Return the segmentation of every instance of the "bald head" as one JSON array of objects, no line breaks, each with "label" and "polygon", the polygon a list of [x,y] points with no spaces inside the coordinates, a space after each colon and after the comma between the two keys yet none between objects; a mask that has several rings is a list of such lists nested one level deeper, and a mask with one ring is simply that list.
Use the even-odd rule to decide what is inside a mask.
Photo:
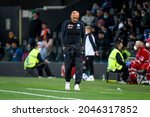
[{"label": "bald head", "polygon": [[135,45],[137,49],[139,49],[144,46],[144,42],[140,41],[136,41]]},{"label": "bald head", "polygon": [[143,46],[145,44],[141,41],[136,41],[136,45],[141,46]]},{"label": "bald head", "polygon": [[78,11],[72,11],[70,16],[71,20],[73,23],[77,23],[79,19],[80,15]]}]

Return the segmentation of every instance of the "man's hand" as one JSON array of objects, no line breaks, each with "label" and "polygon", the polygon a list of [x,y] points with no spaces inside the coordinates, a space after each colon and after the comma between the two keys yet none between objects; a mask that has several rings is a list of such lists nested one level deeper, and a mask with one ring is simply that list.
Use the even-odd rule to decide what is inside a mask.
[{"label": "man's hand", "polygon": [[45,61],[46,63],[50,63],[49,62],[46,58]]},{"label": "man's hand", "polygon": [[95,51],[95,55],[98,56],[99,56],[99,52],[97,51]]}]

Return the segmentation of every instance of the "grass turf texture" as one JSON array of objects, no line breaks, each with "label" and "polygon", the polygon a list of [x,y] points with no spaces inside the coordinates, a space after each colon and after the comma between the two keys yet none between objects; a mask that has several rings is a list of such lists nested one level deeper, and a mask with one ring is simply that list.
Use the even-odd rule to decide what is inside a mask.
[{"label": "grass turf texture", "polygon": [[[105,81],[99,80],[95,80],[94,82],[82,81],[81,85],[80,86],[81,91],[74,91],[74,80],[71,81],[71,89],[70,91],[66,91],[64,90],[65,80],[62,78],[49,79],[45,78],[40,78],[42,79],[37,78],[33,78],[13,77],[0,77],[0,100],[56,100],[71,99],[92,100],[149,100],[150,98],[150,86],[148,85],[132,85],[128,84],[110,83],[106,83]],[[116,88],[119,88],[123,91],[117,90],[118,89]]]}]

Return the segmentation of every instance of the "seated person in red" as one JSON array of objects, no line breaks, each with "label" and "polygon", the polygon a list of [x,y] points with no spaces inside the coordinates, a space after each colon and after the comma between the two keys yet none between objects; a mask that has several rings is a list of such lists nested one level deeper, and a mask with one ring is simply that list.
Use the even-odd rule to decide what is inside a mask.
[{"label": "seated person in red", "polygon": [[143,41],[139,40],[137,40],[134,47],[134,50],[138,51],[137,52],[135,59],[131,62],[131,64],[129,68],[129,77],[132,82],[136,82],[137,84],[138,71],[142,70],[147,69],[147,63],[149,63],[150,58],[150,54],[148,50],[145,48],[144,43]]},{"label": "seated person in red", "polygon": [[[142,72],[145,72],[146,76],[146,80],[149,81],[149,85],[150,83],[150,62],[145,63],[142,67],[142,68],[144,71]],[[147,50],[150,52],[150,38],[149,38],[147,39],[146,40],[146,44],[145,45]]]}]

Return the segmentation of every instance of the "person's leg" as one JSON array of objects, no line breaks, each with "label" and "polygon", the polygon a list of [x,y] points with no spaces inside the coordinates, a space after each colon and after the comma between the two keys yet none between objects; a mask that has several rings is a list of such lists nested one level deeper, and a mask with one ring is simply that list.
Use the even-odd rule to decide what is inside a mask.
[{"label": "person's leg", "polygon": [[132,82],[137,82],[137,68],[135,64],[132,64],[130,68],[129,69],[129,77]]},{"label": "person's leg", "polygon": [[88,76],[86,80],[87,81],[94,81],[94,75],[93,77],[94,71],[93,60],[93,56],[87,56],[86,59],[86,67],[87,71],[86,69],[87,72],[86,72]]},{"label": "person's leg", "polygon": [[94,57],[93,56],[89,56],[89,67],[90,75],[94,75],[94,67],[93,63]]},{"label": "person's leg", "polygon": [[38,75],[43,77],[44,76],[43,73],[43,69],[42,71],[43,67],[43,64],[39,64],[37,65]]},{"label": "person's leg", "polygon": [[89,74],[90,63],[89,56],[86,56],[85,65],[85,72],[88,76]]},{"label": "person's leg", "polygon": [[50,77],[54,77],[54,76],[51,71],[50,68],[46,62],[44,65],[44,69],[47,76]]},{"label": "person's leg", "polygon": [[53,76],[53,74],[52,74],[48,65],[46,62],[41,62],[43,63],[38,63],[36,66],[38,70],[39,76],[44,76],[43,73],[43,68],[47,76]]},{"label": "person's leg", "polygon": [[125,65],[124,65],[121,70],[122,72],[122,76],[121,76],[123,81],[125,81],[126,82],[129,76],[129,74],[128,67]]},{"label": "person's leg", "polygon": [[146,73],[142,75],[146,76],[147,80],[149,80],[150,82],[150,63],[146,63],[142,65],[142,69],[144,73],[145,72]]},{"label": "person's leg", "polygon": [[80,84],[82,77],[83,70],[82,61],[80,56],[76,56],[75,59],[76,75],[75,84]]},{"label": "person's leg", "polygon": [[64,59],[65,69],[65,78],[66,82],[65,86],[65,90],[70,90],[70,84],[71,76],[71,72],[72,66],[73,58],[74,57],[70,56],[69,48],[65,48],[65,55]]},{"label": "person's leg", "polygon": [[64,61],[65,63],[65,78],[66,82],[70,82],[71,78],[71,74],[72,64],[72,58],[70,56],[66,56]]}]

